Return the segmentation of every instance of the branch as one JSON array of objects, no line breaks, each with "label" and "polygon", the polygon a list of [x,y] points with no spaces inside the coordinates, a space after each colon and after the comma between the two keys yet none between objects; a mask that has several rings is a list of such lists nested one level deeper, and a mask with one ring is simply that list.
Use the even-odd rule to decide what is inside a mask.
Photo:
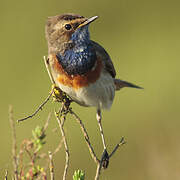
[{"label": "branch", "polygon": [[117,144],[109,156],[107,152],[108,151],[104,151],[104,152],[102,156],[101,160],[97,165],[96,174],[95,176],[95,180],[99,180],[100,175],[102,167],[103,169],[104,167],[104,169],[108,167],[108,165],[110,158],[114,155],[118,148],[126,143],[124,139],[124,137],[122,137],[120,141],[121,142]]},{"label": "branch", "polygon": [[7,171],[6,169],[5,174],[4,180],[7,180],[8,174],[8,169]]},{"label": "branch", "polygon": [[110,159],[116,151],[117,151],[119,147],[125,144],[127,142],[123,139],[125,138],[123,136],[120,141],[115,147],[109,156]]},{"label": "branch", "polygon": [[62,138],[59,144],[52,154],[53,155],[54,155],[61,149],[63,141],[63,138]]},{"label": "branch", "polygon": [[99,162],[97,165],[97,166],[95,178],[95,180],[99,180],[101,170],[101,166]]},{"label": "branch", "polygon": [[54,169],[53,156],[51,152],[49,150],[49,162],[50,160],[49,165],[50,175],[50,179],[52,180],[56,179],[54,177]]},{"label": "branch", "polygon": [[68,113],[66,107],[65,108],[65,103],[62,103],[62,106],[59,112],[57,114],[55,111],[55,115],[60,129],[62,136],[64,144],[66,156],[65,168],[64,169],[63,180],[66,180],[68,168],[69,166],[69,150],[65,134],[63,127],[64,123],[65,122],[67,113]]},{"label": "branch", "polygon": [[49,124],[50,118],[51,120],[51,113],[52,115],[51,111],[48,115],[45,125],[44,125],[42,133],[46,133],[45,132]]},{"label": "branch", "polygon": [[90,140],[86,129],[82,121],[75,112],[71,109],[69,109],[70,114],[74,115],[73,116],[79,124],[83,133],[85,139],[90,153],[92,158],[93,160],[94,158],[95,163],[99,163],[100,161],[97,157],[95,152],[90,142]]},{"label": "branch", "polygon": [[[100,175],[101,173],[101,169],[104,168],[104,169],[108,167],[109,162],[110,158],[114,155],[117,150],[121,145],[125,144],[124,138],[121,138],[120,143],[117,144],[109,156],[106,149],[104,149],[103,156],[102,154],[101,160],[99,160],[94,150],[92,145],[91,144],[87,131],[82,121],[76,113],[69,107],[71,105],[69,104],[67,108],[66,106],[66,111],[70,113],[76,120],[79,124],[83,133],[85,139],[90,153],[92,158],[97,165],[96,173],[95,178],[95,180],[99,180]],[[104,137],[104,133],[102,136],[103,131],[102,130],[102,126],[100,123],[101,129],[101,135],[104,143],[104,147],[106,147]],[[98,113],[99,117],[97,118],[100,122],[101,120],[101,115],[99,114]]]},{"label": "branch", "polygon": [[42,111],[42,109],[47,102],[48,102],[52,95],[54,91],[54,87],[55,89],[54,85],[49,95],[48,96],[43,102],[35,111],[34,113],[24,118],[17,120],[18,123],[22,121],[24,121],[28,119],[33,118],[41,109]]},{"label": "branch", "polygon": [[17,153],[17,149],[16,138],[16,134],[15,125],[13,117],[13,111],[12,106],[9,106],[9,118],[12,131],[12,140],[13,144],[12,149],[13,162],[14,170],[14,176],[15,180],[18,180],[18,166]]},{"label": "branch", "polygon": [[52,75],[50,66],[49,61],[48,57],[47,59],[46,56],[42,57],[44,58],[44,61],[46,68],[47,71],[50,79],[53,85],[54,83],[55,85],[55,82]]},{"label": "branch", "polygon": [[24,121],[28,119],[33,118],[44,106],[49,100],[51,96],[52,96],[54,92],[55,86],[54,87],[55,81],[54,81],[50,68],[51,70],[49,63],[49,59],[46,58],[46,56],[42,57],[44,58],[44,61],[46,68],[47,71],[51,81],[53,85],[51,91],[49,95],[43,102],[35,111],[34,113],[24,118],[17,120],[18,123],[22,121]]}]

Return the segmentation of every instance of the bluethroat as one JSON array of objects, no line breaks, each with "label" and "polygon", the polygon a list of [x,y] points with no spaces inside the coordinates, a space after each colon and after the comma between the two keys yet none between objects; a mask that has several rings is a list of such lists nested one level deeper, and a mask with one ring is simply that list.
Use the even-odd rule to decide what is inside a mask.
[{"label": "bluethroat", "polygon": [[[109,109],[112,105],[115,94],[115,91],[119,90],[124,87],[141,88],[133,84],[116,78],[116,72],[114,66],[110,57],[104,48],[96,42],[92,41],[90,38],[89,30],[88,29],[90,24],[98,18],[98,15],[90,18],[86,18],[82,16],[73,14],[64,14],[48,18],[46,26],[46,37],[48,44],[48,54],[49,62],[54,81],[59,88],[69,96],[76,102],[81,105],[87,107],[92,106],[97,108],[97,117],[100,128],[102,131],[101,120],[101,109]],[[104,150],[106,149],[106,145],[103,139]]]}]

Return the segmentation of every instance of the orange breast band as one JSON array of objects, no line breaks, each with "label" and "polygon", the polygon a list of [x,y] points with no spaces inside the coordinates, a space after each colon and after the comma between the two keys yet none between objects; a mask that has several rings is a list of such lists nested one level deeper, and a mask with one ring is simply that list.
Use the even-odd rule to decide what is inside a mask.
[{"label": "orange breast band", "polygon": [[57,80],[57,81],[65,86],[67,86],[71,87],[75,89],[79,89],[79,88],[88,86],[88,85],[97,81],[97,80],[100,76],[102,68],[102,61],[98,58],[96,62],[95,68],[82,75],[68,75],[63,69],[61,65],[58,61],[55,55],[53,57],[54,61],[53,66],[54,70],[58,73]]}]

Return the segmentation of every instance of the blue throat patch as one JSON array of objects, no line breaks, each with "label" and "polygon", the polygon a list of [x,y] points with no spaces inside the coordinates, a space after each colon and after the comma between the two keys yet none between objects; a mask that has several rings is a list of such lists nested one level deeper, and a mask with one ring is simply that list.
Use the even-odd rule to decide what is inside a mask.
[{"label": "blue throat patch", "polygon": [[96,61],[96,53],[90,40],[88,29],[88,26],[87,26],[79,28],[76,32],[75,32],[72,34],[71,39],[73,41],[74,45],[74,47],[65,51],[63,55],[59,53],[58,52],[57,57],[64,70],[70,75],[82,75],[92,69]]}]

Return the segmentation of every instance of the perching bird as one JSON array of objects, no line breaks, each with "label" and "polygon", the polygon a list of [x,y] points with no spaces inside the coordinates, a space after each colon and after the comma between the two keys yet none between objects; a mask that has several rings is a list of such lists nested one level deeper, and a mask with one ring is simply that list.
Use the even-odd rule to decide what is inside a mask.
[{"label": "perching bird", "polygon": [[[46,36],[48,44],[48,56],[52,74],[55,82],[57,86],[74,100],[74,101],[83,106],[93,106],[97,108],[97,118],[102,131],[101,120],[101,109],[109,109],[113,102],[116,90],[119,90],[124,87],[141,88],[133,84],[116,78],[116,72],[110,57],[103,47],[90,39],[89,30],[88,30],[90,23],[97,19],[98,15],[90,18],[86,18],[82,16],[73,14],[64,14],[48,18],[46,26]],[[104,149],[106,149],[105,141],[104,143],[103,141]]]},{"label": "perching bird", "polygon": [[120,90],[121,88],[126,87],[140,88],[140,87],[125,81],[119,79],[115,79],[116,72],[110,57],[103,47],[98,44],[90,39],[88,28],[90,23],[97,19],[99,17],[95,16],[90,18],[86,18],[82,16],[71,14],[65,14],[48,18],[46,26],[46,36],[48,43],[48,53],[52,72],[55,82],[60,89],[66,93],[75,101],[81,105],[86,106],[94,106],[98,109],[109,109],[112,104],[116,90]]}]

